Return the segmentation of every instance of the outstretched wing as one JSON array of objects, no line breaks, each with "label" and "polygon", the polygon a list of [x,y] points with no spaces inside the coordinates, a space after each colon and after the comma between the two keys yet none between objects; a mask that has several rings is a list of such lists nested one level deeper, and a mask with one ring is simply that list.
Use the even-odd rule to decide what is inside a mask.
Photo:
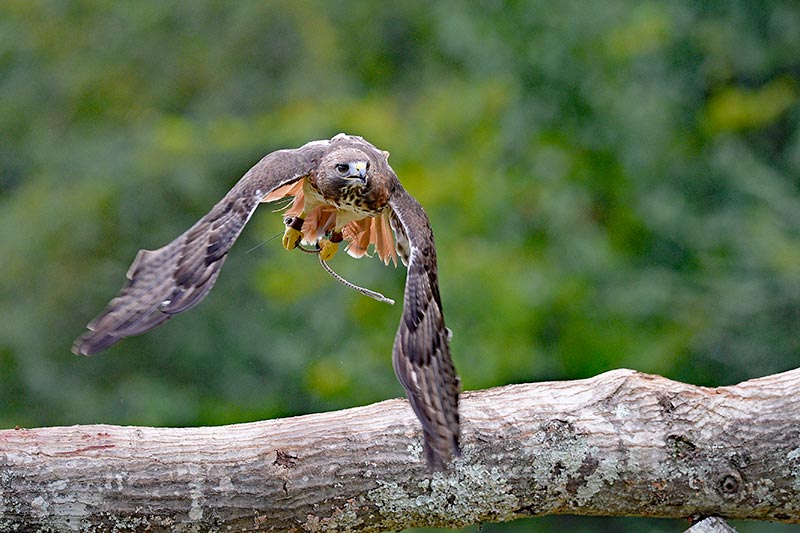
[{"label": "outstretched wing", "polygon": [[126,275],[128,280],[117,297],[112,299],[103,312],[88,325],[88,331],[76,340],[72,349],[75,354],[92,355],[110,346],[122,338],[139,334],[154,328],[176,314],[191,308],[201,301],[213,286],[228,252],[259,203],[273,190],[308,175],[329,145],[329,141],[314,141],[297,149],[273,151],[252,167],[212,210],[174,241],[156,250],[140,250]]},{"label": "outstretched wing", "polygon": [[445,326],[438,285],[436,253],[433,235],[427,216],[419,203],[397,183],[388,203],[392,211],[392,227],[396,234],[399,254],[408,268],[404,297],[403,313],[394,342],[393,363],[396,375],[406,390],[411,406],[423,426],[425,452],[428,463],[433,469],[444,469],[451,458],[460,454],[458,404],[460,384],[450,355],[449,344],[450,332]]}]

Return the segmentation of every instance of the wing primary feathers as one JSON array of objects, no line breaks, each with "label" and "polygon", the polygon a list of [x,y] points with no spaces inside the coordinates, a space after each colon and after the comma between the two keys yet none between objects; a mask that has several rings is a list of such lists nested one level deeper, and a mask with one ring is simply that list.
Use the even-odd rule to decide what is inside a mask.
[{"label": "wing primary feathers", "polygon": [[314,141],[297,149],[276,151],[269,154],[252,167],[212,210],[184,233],[168,244],[158,250],[140,250],[127,273],[128,280],[116,297],[112,299],[102,313],[87,326],[88,331],[76,339],[72,349],[75,354],[90,355],[106,349],[122,338],[142,333],[163,323],[175,314],[188,310],[198,304],[212,288],[230,249],[259,203],[277,189],[295,182],[308,175],[316,166],[319,159],[329,145],[329,141]]},{"label": "wing primary feathers", "polygon": [[435,246],[433,235],[427,216],[419,203],[404,190],[398,181],[389,203],[392,210],[392,227],[395,231],[399,254],[408,268],[404,299],[404,309],[395,339],[393,354],[393,363],[396,375],[406,391],[413,410],[422,424],[424,451],[429,466],[435,470],[444,470],[453,458],[460,455],[460,423],[458,411],[460,384],[450,355],[449,344],[450,332],[445,326],[438,286]]}]

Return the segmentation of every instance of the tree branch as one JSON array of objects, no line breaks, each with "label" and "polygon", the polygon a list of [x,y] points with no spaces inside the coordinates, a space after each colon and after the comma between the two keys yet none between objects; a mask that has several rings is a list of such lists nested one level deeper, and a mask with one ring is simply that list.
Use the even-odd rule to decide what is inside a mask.
[{"label": "tree branch", "polygon": [[728,525],[721,519],[717,517],[710,517],[702,520],[688,529],[683,533],[736,533],[736,530]]},{"label": "tree branch", "polygon": [[406,401],[394,400],[342,411],[232,426],[176,429],[96,425],[0,431],[0,530],[30,531],[45,528],[60,531],[113,528],[119,531],[215,530],[232,531],[385,531],[417,526],[460,527],[470,524],[557,513],[664,517],[719,516],[733,518],[800,522],[800,369],[727,387],[701,388],[627,370],[616,370],[586,380],[515,385],[463,394],[463,455],[448,473],[429,473],[421,456],[421,430]]}]

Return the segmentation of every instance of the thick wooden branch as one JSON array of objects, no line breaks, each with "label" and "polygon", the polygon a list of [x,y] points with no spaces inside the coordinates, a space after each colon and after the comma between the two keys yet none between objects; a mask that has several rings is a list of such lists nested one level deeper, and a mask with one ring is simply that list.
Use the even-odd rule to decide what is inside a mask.
[{"label": "thick wooden branch", "polygon": [[392,400],[349,410],[232,426],[176,429],[95,425],[0,431],[0,531],[81,530],[152,531],[176,530],[273,531],[384,531],[416,526],[452,527],[554,513],[680,517],[715,516],[800,523],[800,369],[727,387],[701,388],[627,370],[616,370],[587,380],[517,385],[464,394],[462,405],[464,454],[448,473],[430,473],[423,462],[419,425],[405,400]]},{"label": "thick wooden branch", "polygon": [[736,530],[729,526],[720,517],[709,517],[702,520],[688,529],[683,533],[736,533]]}]

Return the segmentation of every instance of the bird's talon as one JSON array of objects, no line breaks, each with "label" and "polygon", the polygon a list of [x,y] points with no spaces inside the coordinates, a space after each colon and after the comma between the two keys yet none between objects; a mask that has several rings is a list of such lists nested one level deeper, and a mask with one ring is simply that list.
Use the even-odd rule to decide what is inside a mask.
[{"label": "bird's talon", "polygon": [[318,243],[319,253],[319,257],[324,261],[328,261],[333,258],[338,250],[339,244],[331,241],[327,239],[321,239]]},{"label": "bird's talon", "polygon": [[297,246],[301,241],[303,237],[303,233],[300,231],[291,227],[286,227],[282,240],[282,244],[285,249],[289,251],[297,247]]}]

